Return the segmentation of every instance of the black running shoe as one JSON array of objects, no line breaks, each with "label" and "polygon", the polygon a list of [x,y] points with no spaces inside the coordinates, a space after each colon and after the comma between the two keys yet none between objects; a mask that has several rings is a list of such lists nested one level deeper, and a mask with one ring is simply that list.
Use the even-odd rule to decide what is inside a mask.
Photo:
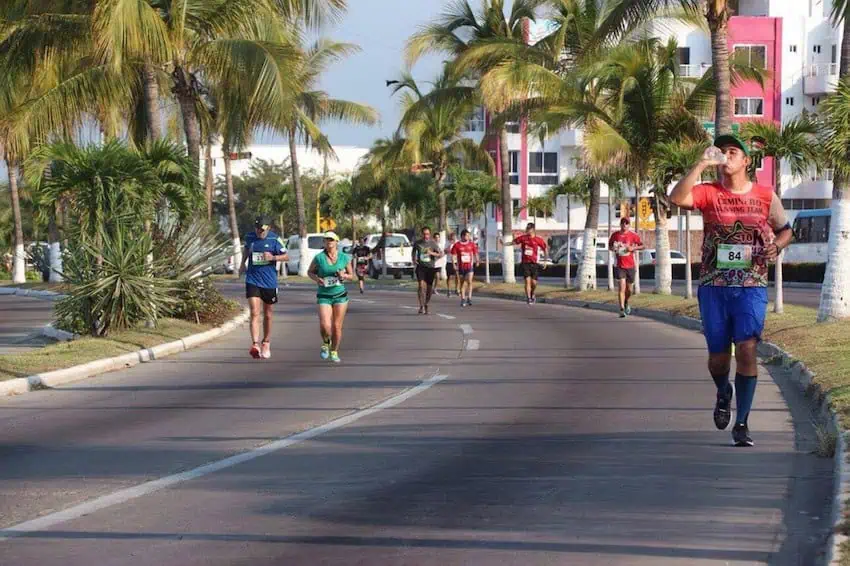
[{"label": "black running shoe", "polygon": [[725,430],[728,426],[731,420],[731,403],[734,390],[730,382],[724,392],[717,392],[716,402],[713,414],[714,423],[718,430]]},{"label": "black running shoe", "polygon": [[755,445],[749,434],[748,425],[739,423],[734,426],[732,431],[733,445],[737,447],[751,447]]}]

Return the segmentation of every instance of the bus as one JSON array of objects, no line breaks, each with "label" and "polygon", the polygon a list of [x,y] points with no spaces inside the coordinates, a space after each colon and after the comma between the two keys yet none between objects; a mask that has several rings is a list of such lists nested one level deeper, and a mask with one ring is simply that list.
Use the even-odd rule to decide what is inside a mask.
[{"label": "bus", "polygon": [[791,244],[785,251],[784,263],[826,263],[829,251],[829,239],[831,215],[831,209],[815,209],[813,210],[802,210],[796,216],[792,225],[794,237]]}]

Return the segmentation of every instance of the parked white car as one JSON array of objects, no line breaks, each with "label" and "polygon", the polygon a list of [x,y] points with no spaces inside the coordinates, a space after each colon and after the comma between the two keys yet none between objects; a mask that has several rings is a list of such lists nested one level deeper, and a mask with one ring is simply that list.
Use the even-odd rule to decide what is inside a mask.
[{"label": "parked white car", "polygon": [[[643,265],[656,264],[656,249],[647,249],[640,252],[640,264]],[[671,265],[683,264],[687,263],[686,257],[681,251],[675,250],[670,250],[671,261]]]},{"label": "parked white car", "polygon": [[312,261],[324,248],[324,237],[323,233],[307,233],[307,248],[306,257],[302,258],[300,249],[301,239],[299,235],[290,236],[286,241],[286,249],[288,257],[287,266],[287,272],[291,274],[297,274],[302,260],[309,266]]},{"label": "parked white car", "polygon": [[[387,259],[387,273],[398,279],[405,275],[413,276],[414,266],[412,260],[412,244],[404,233],[392,233],[388,235],[385,243]],[[373,250],[373,256],[369,268],[370,276],[376,279],[381,275],[383,268],[383,259],[381,255],[381,249],[377,247],[381,238],[381,233],[367,235],[366,245]]]}]

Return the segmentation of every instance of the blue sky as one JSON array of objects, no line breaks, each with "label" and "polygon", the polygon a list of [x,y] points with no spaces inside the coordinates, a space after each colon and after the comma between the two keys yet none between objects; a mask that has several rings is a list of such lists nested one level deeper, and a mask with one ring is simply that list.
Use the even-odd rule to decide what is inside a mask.
[{"label": "blue sky", "polygon": [[[370,105],[381,113],[381,124],[373,128],[359,127],[328,123],[323,128],[329,136],[332,144],[369,146],[377,138],[391,135],[396,128],[400,115],[398,100],[390,97],[390,91],[385,84],[386,80],[396,78],[404,68],[403,53],[406,40],[422,25],[438,15],[446,3],[442,0],[348,0],[349,8],[343,19],[332,28],[325,30],[323,35],[338,41],[350,42],[359,45],[362,51],[331,68],[323,80],[323,88],[333,97],[346,99]],[[419,81],[427,81],[437,76],[442,58],[434,56],[421,60],[414,69],[414,74]]]}]

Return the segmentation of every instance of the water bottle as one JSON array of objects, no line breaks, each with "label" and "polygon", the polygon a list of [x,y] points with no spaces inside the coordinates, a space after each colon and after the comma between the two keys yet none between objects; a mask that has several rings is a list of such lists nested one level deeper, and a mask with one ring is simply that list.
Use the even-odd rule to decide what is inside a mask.
[{"label": "water bottle", "polygon": [[727,162],[727,158],[723,153],[721,149],[715,146],[710,146],[704,154],[704,159],[714,165],[722,165]]}]

